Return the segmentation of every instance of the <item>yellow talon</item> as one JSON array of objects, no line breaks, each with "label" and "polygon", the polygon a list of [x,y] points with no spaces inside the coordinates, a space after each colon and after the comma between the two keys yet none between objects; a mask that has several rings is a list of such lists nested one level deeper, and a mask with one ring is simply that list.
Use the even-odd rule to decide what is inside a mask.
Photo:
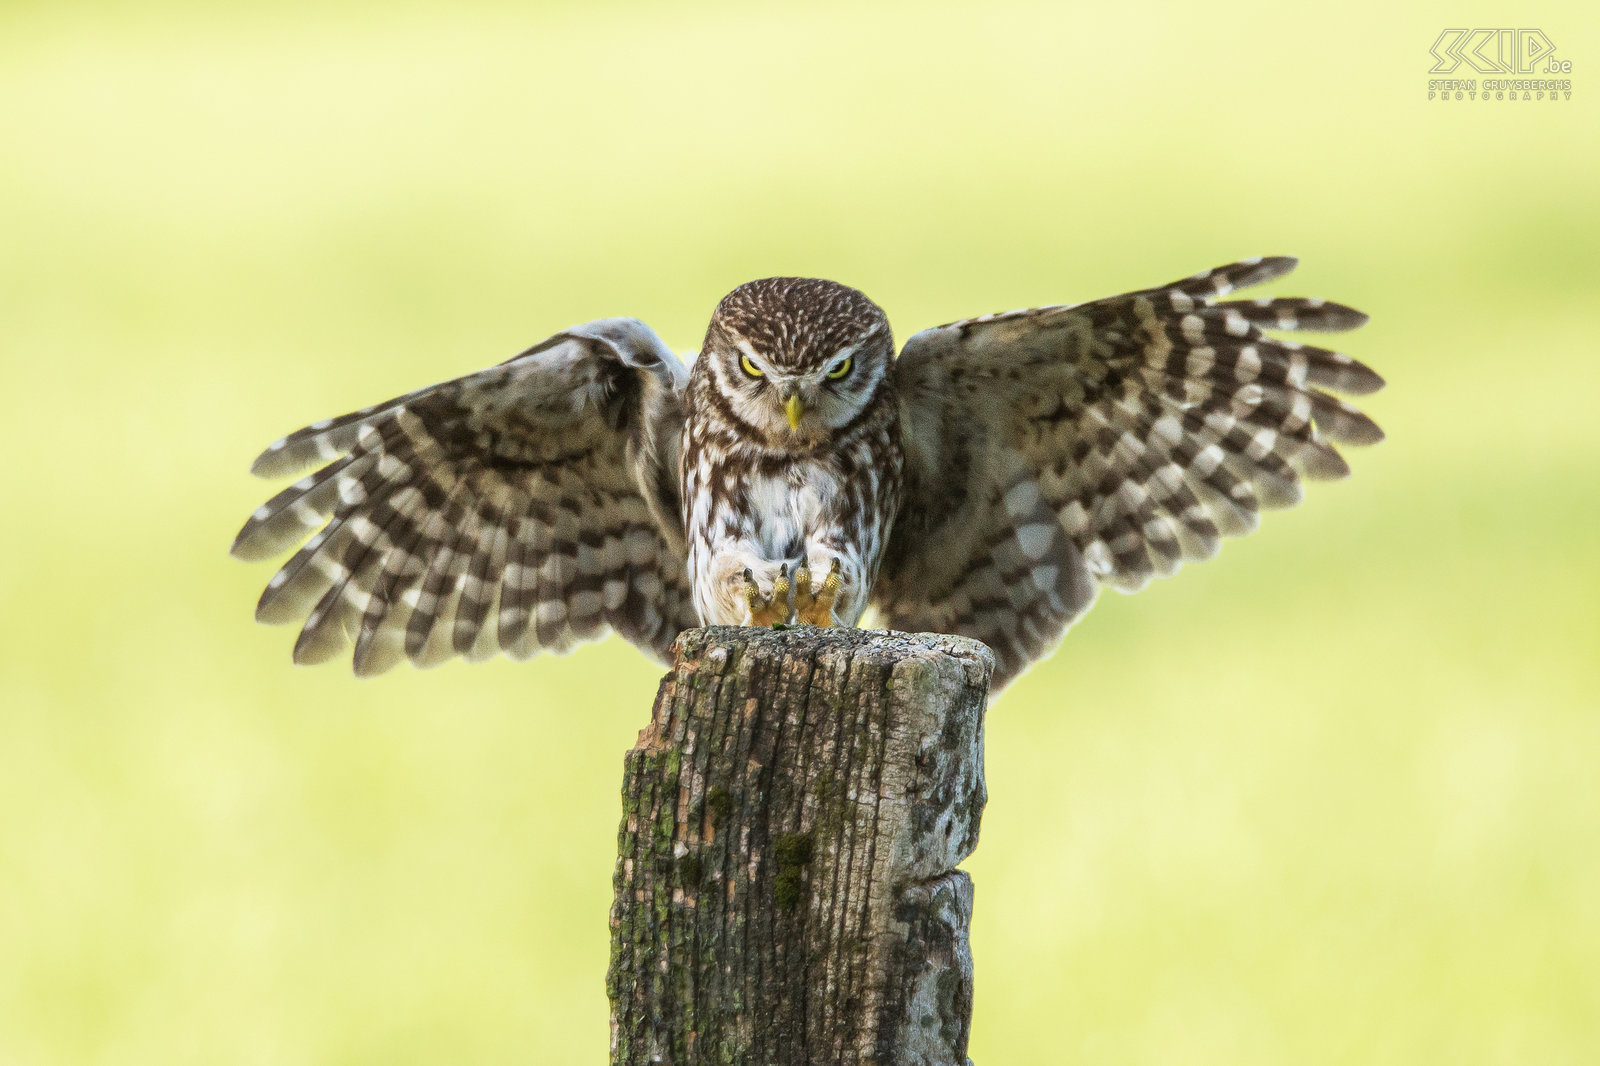
[{"label": "yellow talon", "polygon": [[811,587],[811,576],[808,568],[802,567],[797,573],[795,579],[795,607],[797,623],[824,627],[838,624],[832,610],[842,585],[840,560],[835,559],[826,577],[814,594]]},{"label": "yellow talon", "polygon": [[791,586],[786,564],[780,570],[769,595],[763,595],[750,569],[744,570],[745,592],[750,614],[749,626],[768,626],[786,624],[790,615],[789,594]]}]

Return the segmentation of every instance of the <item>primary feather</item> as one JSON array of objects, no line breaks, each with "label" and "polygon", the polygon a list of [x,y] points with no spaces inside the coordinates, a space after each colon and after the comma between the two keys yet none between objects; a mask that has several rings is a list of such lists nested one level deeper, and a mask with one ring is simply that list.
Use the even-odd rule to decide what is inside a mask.
[{"label": "primary feather", "polygon": [[[592,639],[615,627],[663,659],[678,631],[696,621],[686,602],[681,530],[654,517],[677,513],[677,499],[660,496],[676,463],[684,367],[655,334],[634,320],[613,318],[570,329],[502,364],[289,434],[263,453],[253,469],[269,477],[322,459],[329,464],[263,505],[242,528],[232,551],[241,558],[259,558],[284,550],[327,521],[269,584],[257,612],[263,622],[303,621],[294,660],[304,663],[325,661],[355,644],[352,659],[357,674],[378,673],[404,658],[428,666],[456,654],[476,658],[502,650],[521,657],[568,648],[577,636],[565,619],[581,619],[581,638]],[[633,537],[633,554],[587,552],[579,539],[606,541]],[[607,601],[601,593],[610,581],[623,582],[624,594]]]},{"label": "primary feather", "polygon": [[1242,261],[1159,287],[1082,304],[1037,308],[965,320],[921,332],[908,340],[895,369],[904,408],[908,493],[875,596],[894,628],[936,619],[948,630],[983,640],[998,653],[997,684],[1004,684],[1056,643],[1093,597],[1076,596],[1063,611],[1043,589],[1010,613],[979,610],[993,567],[988,548],[1022,521],[997,502],[996,489],[1025,472],[1063,537],[1029,544],[1041,565],[1075,568],[1081,577],[1128,592],[1216,552],[1221,538],[1254,530],[1260,509],[1297,503],[1303,478],[1337,478],[1349,472],[1332,443],[1368,444],[1381,438],[1381,431],[1355,408],[1313,386],[1371,393],[1384,384],[1374,372],[1346,355],[1267,336],[1262,330],[1345,330],[1361,325],[1367,316],[1339,304],[1299,299],[1220,301],[1222,295],[1284,275],[1297,261],[1277,257]]}]

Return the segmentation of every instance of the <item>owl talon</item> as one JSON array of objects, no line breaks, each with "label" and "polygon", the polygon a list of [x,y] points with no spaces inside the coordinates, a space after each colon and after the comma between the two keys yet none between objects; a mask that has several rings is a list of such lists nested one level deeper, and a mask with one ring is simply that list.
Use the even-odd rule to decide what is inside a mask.
[{"label": "owl talon", "polygon": [[748,624],[752,626],[771,626],[787,624],[790,613],[789,595],[791,586],[786,565],[781,568],[769,594],[763,595],[749,567],[744,570],[745,590],[750,616]]},{"label": "owl talon", "polygon": [[824,627],[836,625],[833,608],[842,584],[840,560],[835,559],[826,577],[814,593],[811,586],[811,576],[808,567],[801,567],[795,575],[795,610],[797,623]]}]

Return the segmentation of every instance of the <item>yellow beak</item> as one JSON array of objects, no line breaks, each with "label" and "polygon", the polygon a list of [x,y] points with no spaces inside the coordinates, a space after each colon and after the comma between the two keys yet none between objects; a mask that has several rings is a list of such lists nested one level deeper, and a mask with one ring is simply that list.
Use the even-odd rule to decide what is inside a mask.
[{"label": "yellow beak", "polygon": [[790,397],[785,406],[786,417],[793,431],[798,429],[805,410],[804,404],[800,396],[797,394]]}]

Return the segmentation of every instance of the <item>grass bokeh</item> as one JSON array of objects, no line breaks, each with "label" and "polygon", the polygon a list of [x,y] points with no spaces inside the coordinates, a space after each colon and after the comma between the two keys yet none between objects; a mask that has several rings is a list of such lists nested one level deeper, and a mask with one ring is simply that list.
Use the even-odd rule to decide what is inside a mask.
[{"label": "grass bokeh", "polygon": [[622,754],[644,722],[659,670],[617,640],[557,659],[396,671],[375,681],[289,666],[292,632],[254,627],[250,607],[271,569],[226,558],[236,526],[273,489],[245,473],[258,448],[290,428],[497,361],[562,326],[606,314],[636,314],[688,351],[722,293],[757,275],[814,273],[861,287],[888,311],[898,335],[966,314],[1125,292],[1252,254],[1297,253],[1303,266],[1274,292],[1338,298],[1374,316],[1342,345],[1384,373],[1391,387],[1364,403],[1390,440],[1349,454],[1356,474],[1137,598],[1108,594],[1052,659],[1023,678],[990,713],[984,843],[967,865],[976,882],[974,1061],[988,1063],[1580,1065],[1600,1057],[1600,422],[1595,414],[1600,215],[1595,9],[1561,0],[1535,19],[1578,70],[1570,102],[1428,103],[1428,47],[1446,25],[1497,25],[1505,13],[1473,3],[1444,14],[1378,5],[979,5],[6,4],[0,15],[0,336],[7,514],[0,542],[0,1064],[402,1064],[605,1061],[607,922]]}]

